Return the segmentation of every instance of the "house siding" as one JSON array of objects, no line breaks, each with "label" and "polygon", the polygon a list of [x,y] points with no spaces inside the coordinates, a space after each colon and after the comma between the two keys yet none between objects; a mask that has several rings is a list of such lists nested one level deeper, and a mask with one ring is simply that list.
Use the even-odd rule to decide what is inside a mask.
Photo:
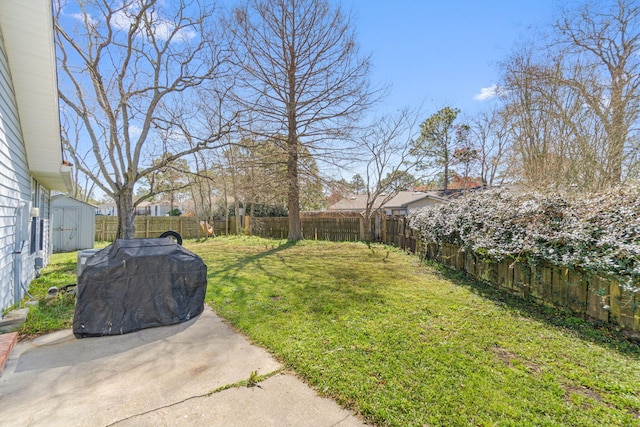
[{"label": "house siding", "polygon": [[[37,250],[32,253],[30,246],[30,228],[23,245],[16,242],[19,223],[17,216],[19,206],[24,203],[27,211],[31,205],[32,181],[26,158],[26,154],[7,57],[5,51],[3,38],[0,33],[0,309],[5,309],[21,299],[29,283],[35,276],[34,264],[36,256],[45,255],[48,251],[44,250],[42,254]],[[49,191],[43,188],[44,196],[41,200],[40,213],[41,218],[47,218],[48,212]],[[46,221],[43,239],[48,235],[48,221]],[[19,282],[15,283],[15,271],[19,271]]]},{"label": "house siding", "polygon": [[422,208],[435,206],[440,204],[443,202],[432,199],[424,199],[418,201],[407,204],[407,214],[410,215],[415,213],[415,211]]}]

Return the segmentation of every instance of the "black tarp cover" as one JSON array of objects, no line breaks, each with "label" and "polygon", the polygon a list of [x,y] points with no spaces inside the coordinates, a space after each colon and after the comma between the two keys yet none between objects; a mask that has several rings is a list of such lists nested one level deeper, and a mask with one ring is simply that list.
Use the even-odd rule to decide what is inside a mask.
[{"label": "black tarp cover", "polygon": [[200,257],[182,247],[169,238],[118,240],[88,259],[78,279],[75,312],[73,322],[73,331],[76,337],[81,337],[124,334],[146,328],[173,324],[186,321],[200,314],[204,308],[204,299],[207,285],[206,266]]}]

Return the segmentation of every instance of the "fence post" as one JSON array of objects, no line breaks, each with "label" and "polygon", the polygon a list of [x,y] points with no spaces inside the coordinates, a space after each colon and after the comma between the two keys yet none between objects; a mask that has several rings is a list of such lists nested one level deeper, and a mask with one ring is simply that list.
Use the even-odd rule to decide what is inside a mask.
[{"label": "fence post", "polygon": [[364,217],[360,217],[359,220],[359,240],[361,241],[365,241],[365,234]]},{"label": "fence post", "polygon": [[249,235],[253,234],[251,232],[251,217],[247,215],[247,216],[244,217],[244,227],[246,231]]}]

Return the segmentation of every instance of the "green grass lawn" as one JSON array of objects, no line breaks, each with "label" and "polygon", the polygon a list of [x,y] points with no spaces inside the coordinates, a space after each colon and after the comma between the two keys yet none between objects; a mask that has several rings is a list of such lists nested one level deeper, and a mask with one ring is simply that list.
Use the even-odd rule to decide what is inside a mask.
[{"label": "green grass lawn", "polygon": [[[640,347],[623,339],[621,335],[544,307],[534,306],[479,283],[473,284],[461,276],[420,263],[417,258],[384,246],[358,243],[302,242],[296,244],[256,238],[231,237],[184,243],[186,247],[202,256],[208,266],[207,300],[226,321],[267,349],[319,391],[357,412],[368,422],[382,426],[640,426]],[[47,288],[75,282],[75,254],[55,254],[43,277],[34,282],[31,292],[44,296]],[[70,325],[72,311],[50,315],[63,322],[43,321],[29,333],[37,333]],[[55,299],[47,306],[72,308],[68,301]]]},{"label": "green grass lawn", "polygon": [[[22,338],[46,333],[71,327],[74,313],[75,301],[75,294],[71,293],[61,292],[54,298],[50,299],[46,298],[49,288],[54,286],[60,289],[65,286],[76,283],[77,259],[77,252],[51,254],[48,264],[40,277],[31,282],[28,293],[39,303],[35,306],[31,306],[28,318],[20,332]],[[95,248],[102,248],[107,246],[108,242],[96,242]],[[29,299],[24,299],[23,304]]]},{"label": "green grass lawn", "polygon": [[71,327],[74,312],[75,300],[75,295],[71,293],[60,293],[57,297],[50,299],[46,298],[49,288],[53,286],[60,288],[67,285],[76,283],[77,252],[53,254],[50,258],[49,263],[40,277],[31,282],[29,292],[39,303],[31,307],[27,320],[20,333],[23,337],[40,334]]},{"label": "green grass lawn", "polygon": [[381,425],[406,426],[442,425],[585,426],[640,426],[640,348],[606,329],[598,329],[576,318],[564,316],[549,309],[531,306],[480,284],[473,285],[447,272],[419,264],[417,258],[383,246],[355,243],[301,242],[297,244],[253,238],[219,238],[203,243],[192,243],[187,246],[202,256],[208,266],[208,300],[218,313],[253,340],[266,348],[320,391],[360,414],[366,421]]}]

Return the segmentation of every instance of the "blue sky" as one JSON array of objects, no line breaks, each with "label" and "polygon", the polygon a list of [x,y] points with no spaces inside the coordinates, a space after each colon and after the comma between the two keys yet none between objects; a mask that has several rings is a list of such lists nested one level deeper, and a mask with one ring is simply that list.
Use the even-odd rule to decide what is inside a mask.
[{"label": "blue sky", "polygon": [[518,40],[531,34],[533,30],[551,22],[556,14],[560,0],[343,0],[342,4],[347,11],[351,8],[353,20],[362,52],[372,54],[373,70],[372,79],[374,83],[387,83],[391,85],[391,93],[378,108],[379,113],[395,111],[404,107],[417,108],[421,105],[425,118],[445,106],[459,107],[463,116],[472,116],[486,107],[491,101],[474,99],[483,89],[498,83],[500,61],[504,60]]},{"label": "blue sky", "polygon": [[[386,114],[405,108],[420,109],[420,122],[445,106],[460,108],[462,119],[469,118],[489,107],[492,101],[475,99],[485,89],[499,83],[499,62],[507,58],[517,40],[531,35],[533,30],[551,22],[560,4],[568,0],[331,0],[341,4],[346,12],[350,11],[362,54],[371,54],[373,67],[371,78],[374,85],[390,85],[389,94],[373,114]],[[353,171],[346,171],[346,178],[350,179]],[[76,8],[70,8],[68,13],[72,14]]]}]

